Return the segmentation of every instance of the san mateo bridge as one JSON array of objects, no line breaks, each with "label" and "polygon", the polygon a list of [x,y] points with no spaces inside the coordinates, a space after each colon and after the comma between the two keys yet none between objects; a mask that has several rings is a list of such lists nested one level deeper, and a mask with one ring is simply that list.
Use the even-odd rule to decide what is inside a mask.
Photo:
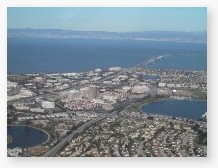
[{"label": "san mateo bridge", "polygon": [[153,56],[146,60],[138,64],[132,68],[130,69],[134,70],[132,69],[137,69],[141,68],[146,67],[150,64],[154,63],[159,60],[166,58],[173,55],[174,54],[170,54],[166,53],[167,54],[156,55],[158,56]]}]

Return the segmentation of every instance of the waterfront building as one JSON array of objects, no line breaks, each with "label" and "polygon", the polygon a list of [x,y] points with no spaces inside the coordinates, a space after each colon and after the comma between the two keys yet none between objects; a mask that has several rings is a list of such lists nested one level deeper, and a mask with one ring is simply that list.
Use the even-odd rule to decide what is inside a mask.
[{"label": "waterfront building", "polygon": [[111,67],[110,66],[109,71],[120,71],[121,69],[121,67]]},{"label": "waterfront building", "polygon": [[99,69],[95,69],[95,72],[99,73],[100,72],[103,70]]}]

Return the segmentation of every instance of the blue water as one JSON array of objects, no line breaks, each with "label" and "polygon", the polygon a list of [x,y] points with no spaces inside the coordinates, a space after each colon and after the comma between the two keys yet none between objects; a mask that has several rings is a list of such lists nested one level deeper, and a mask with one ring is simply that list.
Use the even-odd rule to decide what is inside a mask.
[{"label": "blue water", "polygon": [[[169,42],[168,42],[125,40],[83,39],[57,39],[35,38],[16,38],[12,37],[8,39],[8,73],[18,73],[49,72],[80,72],[92,70],[96,68],[107,68],[112,66],[131,67],[147,59],[152,56],[167,52],[172,52],[178,56],[176,57],[170,57],[155,64],[149,67],[162,68],[187,69],[206,70],[207,68],[206,44],[202,43]],[[178,55],[190,52],[190,55],[186,54],[182,56]]]},{"label": "blue water", "polygon": [[40,144],[44,142],[48,139],[48,135],[42,131],[34,128],[23,126],[8,126],[7,129],[7,134],[11,136],[12,138],[12,143],[8,144],[8,148],[22,147],[22,148],[35,146]]},{"label": "blue water", "polygon": [[144,112],[156,114],[167,115],[171,116],[188,118],[196,120],[200,119],[202,116],[207,110],[207,101],[200,101],[182,100],[177,100],[167,99],[169,100],[165,100],[156,102],[142,106],[141,110]]},{"label": "blue water", "polygon": [[151,64],[147,67],[152,68],[157,68],[174,69],[178,69],[187,70],[185,69],[194,70],[207,70],[207,64],[206,53],[204,54],[200,52],[198,53],[196,52],[192,54],[180,54],[168,57],[167,59],[163,59],[160,61],[155,62],[154,64]]}]

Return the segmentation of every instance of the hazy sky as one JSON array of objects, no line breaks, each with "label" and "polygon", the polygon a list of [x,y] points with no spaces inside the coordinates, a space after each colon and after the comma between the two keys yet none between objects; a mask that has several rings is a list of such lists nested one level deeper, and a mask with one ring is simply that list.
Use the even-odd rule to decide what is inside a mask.
[{"label": "hazy sky", "polygon": [[46,7],[36,7],[32,8],[28,7],[23,8],[19,7],[8,7],[8,28],[29,28],[52,29],[58,29],[79,30],[86,31],[84,30],[103,31],[114,31],[118,32],[127,31],[148,31],[152,30],[187,31],[203,31],[207,29],[207,8],[169,8],[171,7],[163,8],[153,8],[149,7],[145,8],[90,8],[80,7],[76,8]]}]

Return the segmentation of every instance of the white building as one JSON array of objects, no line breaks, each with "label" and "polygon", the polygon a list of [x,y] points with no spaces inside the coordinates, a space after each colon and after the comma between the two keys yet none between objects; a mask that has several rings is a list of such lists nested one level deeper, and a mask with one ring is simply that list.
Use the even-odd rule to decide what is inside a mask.
[{"label": "white building", "polygon": [[86,87],[82,88],[79,90],[80,96],[81,97],[88,97],[88,93],[89,87]]},{"label": "white building", "polygon": [[110,66],[109,71],[120,71],[121,69],[121,67],[111,67]]},{"label": "white building", "polygon": [[95,72],[99,73],[100,72],[103,70],[99,69],[95,69]]},{"label": "white building", "polygon": [[79,83],[84,84],[90,83],[89,82],[89,80],[83,80]]},{"label": "white building", "polygon": [[78,76],[80,74],[74,73],[63,73],[64,76]]},{"label": "white building", "polygon": [[165,87],[166,85],[166,83],[158,83],[158,87]]},{"label": "white building", "polygon": [[162,96],[168,96],[172,95],[172,90],[168,88],[158,88],[157,91],[157,95]]},{"label": "white building", "polygon": [[42,112],[40,113],[44,112],[44,109],[40,108],[36,107],[38,108],[30,108],[30,111],[33,112]]},{"label": "white building", "polygon": [[51,108],[55,108],[55,102],[46,101],[42,101],[42,107],[45,108],[49,108],[47,109]]},{"label": "white building", "polygon": [[173,84],[170,83],[166,85],[168,86],[167,87],[171,88],[175,88],[176,85],[172,83]]},{"label": "white building", "polygon": [[16,103],[18,104],[13,104],[14,108],[17,110],[29,110],[29,107],[25,105],[27,104],[22,103]]},{"label": "white building", "polygon": [[77,90],[70,90],[69,92],[68,90],[67,97],[70,99],[75,99],[80,98],[80,92]]},{"label": "white building", "polygon": [[173,88],[172,92],[175,93],[178,91],[174,89]]},{"label": "white building", "polygon": [[90,98],[94,98],[97,97],[98,91],[98,87],[96,85],[92,85],[90,86],[89,87],[88,95]]},{"label": "white building", "polygon": [[103,78],[101,77],[95,77],[90,80],[93,82],[95,82]]},{"label": "white building", "polygon": [[97,86],[93,85],[91,85],[91,86],[83,88],[81,88],[79,92],[80,92],[80,97],[94,98],[97,97]]},{"label": "white building", "polygon": [[111,85],[112,83],[112,81],[103,81],[103,84],[107,85]]},{"label": "white building", "polygon": [[138,85],[136,86],[134,86],[132,90],[132,93],[141,94],[147,93],[151,90],[145,85],[141,85],[143,86]]}]

